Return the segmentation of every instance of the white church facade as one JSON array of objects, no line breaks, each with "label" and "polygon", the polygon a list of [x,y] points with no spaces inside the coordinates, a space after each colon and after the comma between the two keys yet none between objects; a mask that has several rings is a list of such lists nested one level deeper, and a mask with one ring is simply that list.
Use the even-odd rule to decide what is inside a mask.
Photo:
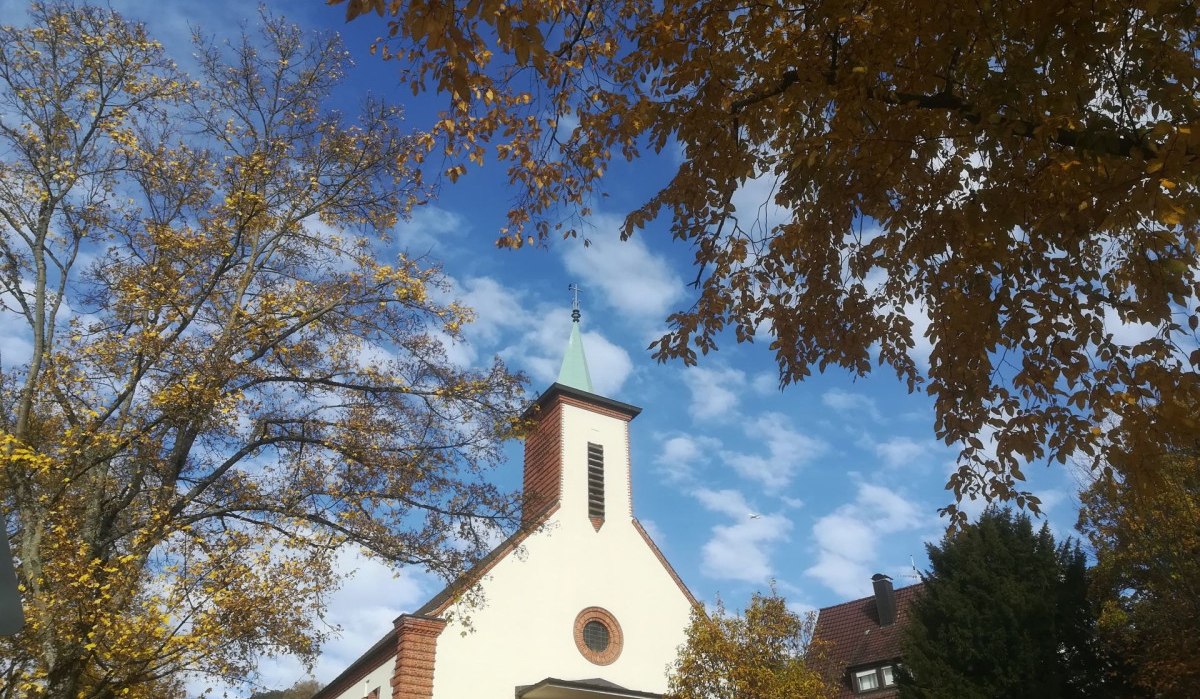
[{"label": "white church facade", "polygon": [[[396,618],[393,629],[316,695],[318,699],[530,699],[655,698],[667,689],[667,671],[684,639],[689,616],[696,601],[633,514],[630,475],[629,427],[641,409],[593,393],[583,351],[576,309],[570,339],[558,381],[540,395],[530,413],[537,423],[525,442],[523,527],[464,576],[414,612]],[[473,607],[462,592],[476,584],[481,603]]]}]

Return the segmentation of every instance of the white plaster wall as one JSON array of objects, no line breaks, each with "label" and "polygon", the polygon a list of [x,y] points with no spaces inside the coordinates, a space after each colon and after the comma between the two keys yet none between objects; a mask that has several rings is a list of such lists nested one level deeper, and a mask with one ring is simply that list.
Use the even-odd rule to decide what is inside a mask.
[{"label": "white plaster wall", "polygon": [[376,688],[380,689],[380,699],[390,699],[392,695],[391,680],[394,671],[395,659],[393,655],[374,669],[361,680],[333,699],[362,699]]},{"label": "white plaster wall", "polygon": [[562,407],[563,449],[562,489],[560,512],[571,511],[587,518],[587,443],[603,444],[605,468],[605,522],[627,521],[632,517],[629,487],[630,481],[628,443],[629,423],[619,419],[605,416],[565,403]]},{"label": "white plaster wall", "polygon": [[[628,483],[627,422],[564,405],[564,463],[562,503],[545,530],[526,539],[518,554],[511,554],[495,565],[483,582],[485,601],[481,608],[453,611],[454,617],[438,638],[433,699],[511,699],[516,686],[536,683],[548,677],[569,680],[602,678],[633,690],[665,692],[667,666],[673,661],[689,620],[690,602],[631,523]],[[573,637],[575,619],[581,610],[595,605],[611,612],[621,626],[624,644],[618,660],[607,666],[594,665],[579,653]],[[586,445],[588,441],[605,445],[606,517],[598,533],[588,519],[586,501]],[[457,616],[469,613],[472,627],[466,630]]]}]

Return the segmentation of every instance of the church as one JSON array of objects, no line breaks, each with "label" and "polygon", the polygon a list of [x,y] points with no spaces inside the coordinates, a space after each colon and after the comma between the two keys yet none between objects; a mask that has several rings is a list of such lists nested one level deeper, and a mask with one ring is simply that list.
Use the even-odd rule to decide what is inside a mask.
[{"label": "church", "polygon": [[324,699],[652,699],[666,690],[668,666],[674,661],[696,601],[633,514],[630,472],[630,424],[641,409],[594,393],[583,348],[576,303],[568,345],[557,381],[541,394],[527,414],[536,424],[525,440],[522,527],[464,575],[418,609],[395,619],[393,628],[315,696]]}]

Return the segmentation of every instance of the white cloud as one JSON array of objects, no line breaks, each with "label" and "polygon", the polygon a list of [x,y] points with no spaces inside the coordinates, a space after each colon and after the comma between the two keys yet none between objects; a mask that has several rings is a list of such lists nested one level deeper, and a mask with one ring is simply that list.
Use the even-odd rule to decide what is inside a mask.
[{"label": "white cloud", "polygon": [[892,438],[875,444],[873,448],[875,452],[883,461],[885,466],[891,468],[924,466],[917,462],[931,450],[934,445],[928,442],[919,442],[907,437],[900,436]]},{"label": "white cloud", "polygon": [[692,494],[706,509],[738,519],[746,518],[755,511],[746,501],[741,492],[732,489],[714,490],[703,488],[695,490]]},{"label": "white cloud", "polygon": [[900,495],[893,489],[869,483],[860,484],[857,503],[871,514],[871,519],[882,531],[890,533],[923,526],[927,521],[920,508]]},{"label": "white cloud", "polygon": [[802,466],[823,454],[829,449],[825,442],[801,433],[792,428],[789,418],[781,413],[767,412],[743,423],[743,431],[750,442],[765,447],[766,453],[751,453],[727,451],[721,453],[722,458],[727,462],[742,476],[759,482],[769,488],[778,488],[788,485]]},{"label": "white cloud", "polygon": [[744,372],[731,368],[712,365],[708,366],[694,366],[683,370],[682,376],[692,398],[688,411],[696,421],[707,421],[729,417],[729,413],[738,406],[741,394],[746,388],[746,378]]},{"label": "white cloud", "polygon": [[754,376],[751,382],[751,388],[755,394],[763,396],[776,395],[780,393],[779,375],[774,372],[763,372]]},{"label": "white cloud", "polygon": [[713,526],[712,535],[702,548],[702,573],[713,578],[738,580],[760,584],[772,577],[773,573],[770,557],[774,545],[787,540],[793,523],[781,514],[758,514],[753,517],[754,511],[739,491],[729,489],[717,491],[699,488],[691,494],[707,509],[728,516],[733,520],[733,524]]},{"label": "white cloud", "polygon": [[597,394],[607,396],[616,396],[633,370],[632,359],[625,349],[611,342],[604,336],[597,332],[585,332],[582,337],[594,390]]},{"label": "white cloud", "polygon": [[813,526],[813,537],[820,551],[815,564],[805,571],[807,575],[813,576],[845,598],[855,598],[862,595],[871,573],[867,565],[874,557],[873,532],[869,526],[850,515],[836,513],[822,518]]},{"label": "white cloud", "polygon": [[660,451],[654,460],[671,483],[686,483],[694,480],[697,466],[708,462],[711,454],[716,453],[722,443],[716,438],[698,435],[676,434],[668,437],[660,436]]},{"label": "white cloud", "polygon": [[415,208],[409,220],[400,222],[393,228],[392,235],[398,247],[413,256],[420,256],[432,251],[444,251],[443,242],[450,238],[460,238],[470,229],[467,220],[460,214],[431,204]]},{"label": "white cloud", "polygon": [[847,598],[859,597],[870,593],[870,575],[878,570],[880,564],[877,560],[879,546],[887,535],[924,528],[930,521],[917,506],[891,489],[870,483],[860,483],[854,501],[841,506],[815,523],[811,534],[818,550],[817,561],[804,572],[815,578],[841,596]]},{"label": "white cloud", "polygon": [[484,345],[493,345],[501,341],[504,336],[515,329],[528,330],[536,321],[519,291],[507,287],[491,277],[470,277],[457,284],[456,295],[461,303],[473,309],[475,316],[474,322],[464,328],[464,334],[474,342]]},{"label": "white cloud", "polygon": [[823,404],[843,416],[850,415],[856,416],[865,414],[873,420],[878,422],[882,421],[882,417],[874,400],[868,396],[836,388],[825,392],[821,398]]},{"label": "white cloud", "polygon": [[566,241],[562,248],[564,262],[568,271],[579,279],[584,294],[601,294],[603,302],[613,306],[623,317],[658,328],[670,311],[672,306],[684,297],[684,283],[672,270],[664,257],[652,253],[638,236],[622,242],[618,237],[619,219],[611,216],[598,216],[595,220],[599,233],[590,239],[590,245],[585,246],[581,241]]}]

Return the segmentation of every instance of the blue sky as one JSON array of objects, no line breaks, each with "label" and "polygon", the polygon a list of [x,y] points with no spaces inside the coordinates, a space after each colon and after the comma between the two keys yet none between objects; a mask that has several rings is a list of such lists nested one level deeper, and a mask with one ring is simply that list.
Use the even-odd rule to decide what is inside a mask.
[{"label": "blue sky", "polygon": [[[663,158],[611,169],[606,182],[609,194],[591,220],[590,248],[577,240],[556,242],[548,249],[498,250],[492,245],[513,196],[495,162],[472,171],[455,185],[445,182],[438,198],[393,231],[400,245],[442,262],[460,300],[475,308],[478,318],[451,356],[463,364],[486,363],[496,354],[530,375],[532,391],[542,390],[554,380],[570,329],[570,282],[582,286],[584,344],[597,392],[644,408],[632,425],[634,510],[697,597],[710,602],[719,594],[732,609],[773,581],[797,609],[813,609],[869,594],[871,573],[886,572],[901,586],[912,582],[912,566],[925,567],[924,542],[938,539],[944,526],[936,511],[952,497],[943,487],[956,453],[934,439],[932,400],[911,394],[888,372],[857,380],[840,373],[821,375],[781,391],[767,343],[739,345],[730,338],[695,368],[654,362],[645,347],[664,332],[664,317],[691,304],[692,250],[672,242],[662,222],[625,243],[615,235],[622,214],[640,203],[666,175],[670,153]],[[346,551],[345,565],[359,570],[331,600],[329,620],[344,630],[324,648],[315,676],[326,682],[391,627],[392,618],[423,603],[442,584],[415,570],[393,571]],[[383,24],[369,18],[344,25],[343,8],[312,1],[267,3],[270,10],[305,26],[340,31],[357,64],[343,93],[350,97],[367,89],[407,106],[413,129],[436,114],[439,97],[414,98],[396,87],[396,67],[368,55],[366,48]],[[218,36],[256,18],[253,3],[113,0],[114,8],[144,22],[186,68],[189,24]],[[1071,532],[1077,507],[1075,478],[1061,467],[1036,464],[1025,470],[1059,538]],[[265,687],[285,687],[305,675],[295,659],[264,660],[260,682]],[[740,208],[779,217],[766,203],[768,186],[752,182],[739,194]],[[521,445],[511,444],[509,462],[495,474],[498,481],[515,488],[520,482]],[[4,22],[19,22],[27,4],[0,0]],[[0,337],[5,362],[20,354],[20,337]]]}]

